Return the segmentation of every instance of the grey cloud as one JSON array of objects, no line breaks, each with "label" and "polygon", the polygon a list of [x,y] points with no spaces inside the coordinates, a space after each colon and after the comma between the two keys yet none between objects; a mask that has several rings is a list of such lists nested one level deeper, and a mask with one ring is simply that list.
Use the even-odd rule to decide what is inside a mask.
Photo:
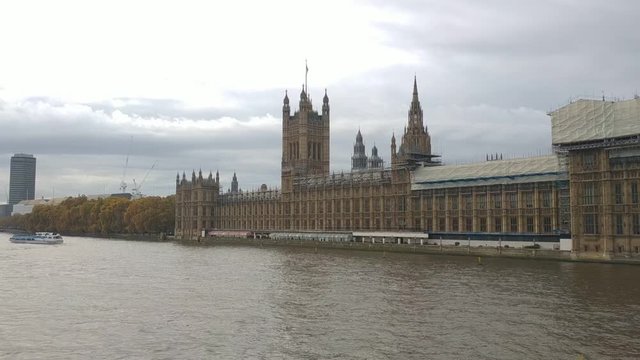
[{"label": "grey cloud", "polygon": [[640,47],[640,34],[636,29],[637,15],[640,11],[640,2],[624,1],[613,4],[599,1],[558,1],[524,2],[498,1],[483,2],[469,1],[446,2],[398,1],[389,5],[408,14],[413,21],[403,25],[382,24],[381,28],[387,32],[390,46],[401,48],[420,55],[424,71],[434,76],[444,97],[468,103],[487,102],[507,107],[522,106],[549,107],[576,95],[599,95],[602,90],[611,95],[630,97],[637,86],[635,81],[640,75],[637,59]]},{"label": "grey cloud", "polygon": [[[320,108],[324,87],[328,88],[332,113],[331,152],[331,170],[348,170],[356,132],[361,128],[368,153],[375,142],[387,164],[392,131],[399,138],[406,123],[412,88],[413,74],[417,74],[421,101],[435,152],[441,154],[445,163],[482,161],[486,153],[503,153],[506,157],[550,152],[550,124],[546,112],[567,102],[572,97],[609,95],[630,98],[637,90],[640,77],[640,35],[636,26],[640,3],[633,1],[611,3],[596,1],[433,1],[405,0],[392,2],[372,1],[368,3],[404,13],[411,20],[405,24],[378,23],[378,28],[385,34],[386,45],[417,55],[418,63],[391,66],[353,75],[328,84],[310,83],[315,107]],[[48,98],[32,98],[24,101],[19,110],[14,110],[15,104],[0,100],[0,158],[1,189],[7,188],[9,158],[13,152],[29,152],[38,155],[38,183],[44,195],[54,185],[58,194],[94,193],[107,189],[117,190],[130,140],[133,135],[127,182],[141,179],[154,161],[160,161],[145,183],[147,193],[167,195],[173,192],[176,171],[219,170],[226,189],[235,170],[243,189],[253,189],[264,183],[270,186],[279,186],[281,126],[278,122],[250,128],[251,118],[271,115],[279,120],[284,88],[225,93],[234,106],[192,108],[177,99],[120,98],[91,104],[64,104]],[[132,128],[107,120],[120,115],[178,123],[199,120],[216,124],[226,117],[236,119],[228,127],[205,131],[197,128],[163,130],[140,127]],[[287,88],[294,108],[298,102],[299,85],[293,84]]]}]

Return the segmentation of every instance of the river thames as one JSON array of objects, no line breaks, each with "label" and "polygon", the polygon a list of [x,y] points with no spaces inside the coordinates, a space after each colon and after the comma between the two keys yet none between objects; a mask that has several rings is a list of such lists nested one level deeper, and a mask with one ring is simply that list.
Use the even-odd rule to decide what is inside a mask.
[{"label": "river thames", "polygon": [[640,359],[640,266],[483,258],[442,256],[274,247],[269,248],[225,246],[200,247],[177,244],[67,237],[61,246],[10,244],[8,234],[0,233],[0,357],[10,359],[347,359],[580,359]]}]

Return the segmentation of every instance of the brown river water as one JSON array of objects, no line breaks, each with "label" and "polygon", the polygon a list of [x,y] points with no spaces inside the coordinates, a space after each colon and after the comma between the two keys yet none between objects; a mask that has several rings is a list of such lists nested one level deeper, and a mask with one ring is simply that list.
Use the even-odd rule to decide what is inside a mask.
[{"label": "brown river water", "polygon": [[592,359],[640,359],[640,266],[483,258],[480,265],[475,257],[402,254],[280,247],[216,246],[205,247],[176,244],[66,237],[63,245],[30,245],[9,243],[9,234],[0,233],[0,359]]}]

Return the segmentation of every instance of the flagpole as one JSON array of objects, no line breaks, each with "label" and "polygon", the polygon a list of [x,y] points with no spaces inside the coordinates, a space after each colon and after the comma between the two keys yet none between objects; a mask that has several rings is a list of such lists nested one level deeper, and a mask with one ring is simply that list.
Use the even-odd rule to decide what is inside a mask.
[{"label": "flagpole", "polygon": [[307,94],[308,97],[308,89],[307,80],[308,70],[307,59],[305,59],[305,87],[305,91]]}]

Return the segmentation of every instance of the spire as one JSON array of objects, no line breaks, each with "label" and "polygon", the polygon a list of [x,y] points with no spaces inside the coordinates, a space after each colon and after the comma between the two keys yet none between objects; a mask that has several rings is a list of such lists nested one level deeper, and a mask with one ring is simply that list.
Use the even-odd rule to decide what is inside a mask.
[{"label": "spire", "polygon": [[421,110],[417,87],[417,78],[414,74],[413,94],[410,108],[409,113],[420,114],[421,116]]},{"label": "spire", "polygon": [[368,168],[371,169],[378,169],[383,168],[383,162],[382,158],[378,155],[378,151],[377,147],[374,142],[374,146],[372,148],[371,157],[369,157],[368,164]]},{"label": "spire", "polygon": [[217,169],[216,174],[216,183],[220,184],[219,183],[219,173]]},{"label": "spire", "polygon": [[232,179],[231,188],[231,192],[234,193],[238,193],[239,190],[237,177],[235,171]]},{"label": "spire", "polygon": [[365,149],[365,145],[363,143],[363,137],[359,128],[356,137],[356,142],[354,145],[354,153],[352,157],[352,166],[351,170],[354,171],[365,170],[367,167],[367,158]]},{"label": "spire", "polygon": [[285,90],[285,98],[284,96],[283,102],[285,105],[289,105],[289,100],[287,90]]},{"label": "spire", "polygon": [[326,116],[328,117],[329,111],[329,99],[327,94],[327,90],[325,87],[325,93],[323,98],[322,113],[323,117]]}]

